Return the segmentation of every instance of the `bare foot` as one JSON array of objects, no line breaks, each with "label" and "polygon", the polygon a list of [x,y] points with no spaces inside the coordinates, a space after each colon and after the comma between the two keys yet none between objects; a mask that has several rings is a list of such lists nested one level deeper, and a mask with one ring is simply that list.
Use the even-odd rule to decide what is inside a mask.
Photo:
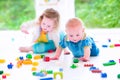
[{"label": "bare foot", "polygon": [[51,60],[58,60],[60,58],[54,57],[52,58],[49,59]]},{"label": "bare foot", "polygon": [[30,47],[21,47],[19,48],[20,52],[27,52],[32,51],[32,48]]}]

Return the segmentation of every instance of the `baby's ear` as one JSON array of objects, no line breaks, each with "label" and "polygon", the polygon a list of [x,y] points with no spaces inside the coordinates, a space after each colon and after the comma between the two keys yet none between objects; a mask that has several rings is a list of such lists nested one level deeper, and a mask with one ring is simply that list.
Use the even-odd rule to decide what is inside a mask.
[{"label": "baby's ear", "polygon": [[86,31],[85,30],[85,28],[83,28],[82,32]]}]

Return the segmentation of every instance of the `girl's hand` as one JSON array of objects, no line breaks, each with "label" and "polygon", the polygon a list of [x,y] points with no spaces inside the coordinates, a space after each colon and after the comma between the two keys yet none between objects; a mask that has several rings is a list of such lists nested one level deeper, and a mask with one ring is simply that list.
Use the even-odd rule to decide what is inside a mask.
[{"label": "girl's hand", "polygon": [[90,61],[88,60],[90,59],[83,57],[82,57],[78,59],[84,62]]},{"label": "girl's hand", "polygon": [[26,30],[26,29],[22,27],[21,30],[23,33],[28,34],[30,33]]}]

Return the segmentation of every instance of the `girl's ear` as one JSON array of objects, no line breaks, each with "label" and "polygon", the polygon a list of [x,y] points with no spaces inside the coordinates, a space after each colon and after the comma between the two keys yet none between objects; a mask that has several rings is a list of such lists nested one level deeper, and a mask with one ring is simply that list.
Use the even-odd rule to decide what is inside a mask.
[{"label": "girl's ear", "polygon": [[66,28],[65,30],[66,34],[68,32]]}]

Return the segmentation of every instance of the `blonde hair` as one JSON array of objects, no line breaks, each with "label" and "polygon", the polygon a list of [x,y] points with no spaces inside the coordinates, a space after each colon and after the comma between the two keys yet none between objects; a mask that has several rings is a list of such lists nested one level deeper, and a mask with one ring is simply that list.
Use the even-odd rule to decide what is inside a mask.
[{"label": "blonde hair", "polygon": [[44,16],[47,18],[52,19],[55,21],[55,27],[57,30],[59,26],[60,16],[58,12],[52,8],[48,8],[48,10],[47,8],[39,18],[39,20],[40,24]]},{"label": "blonde hair", "polygon": [[78,27],[78,26],[82,28],[84,28],[84,24],[82,20],[78,18],[73,18],[69,19],[66,25],[66,28],[73,27]]}]

